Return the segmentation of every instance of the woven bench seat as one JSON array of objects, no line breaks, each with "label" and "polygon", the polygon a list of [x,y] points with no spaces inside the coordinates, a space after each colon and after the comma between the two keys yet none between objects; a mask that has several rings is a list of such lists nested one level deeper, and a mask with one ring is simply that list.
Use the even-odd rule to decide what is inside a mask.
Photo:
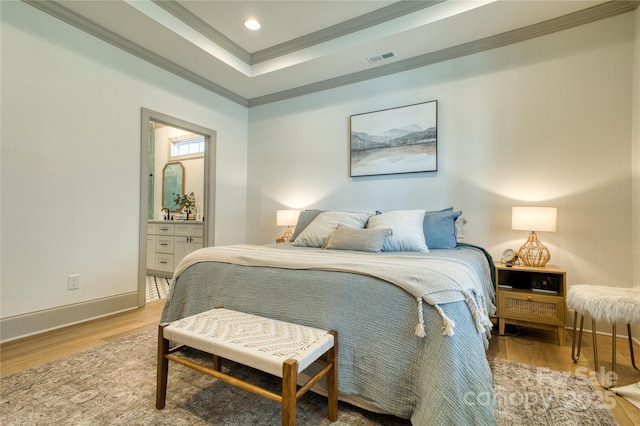
[{"label": "woven bench seat", "polygon": [[[295,425],[297,400],[324,376],[327,376],[329,420],[335,421],[337,417],[337,333],[221,308],[217,308],[170,323],[160,324],[158,338],[158,367],[156,407],[161,410],[165,405],[167,389],[168,361],[173,361],[264,397],[269,398],[282,404],[282,425]],[[277,394],[221,372],[221,359],[228,359],[282,378],[282,395]],[[213,354],[213,369],[184,358],[172,355],[177,351],[189,347]],[[326,364],[298,390],[297,382],[298,375],[314,362]],[[175,342],[180,345],[170,349],[169,342]]]}]

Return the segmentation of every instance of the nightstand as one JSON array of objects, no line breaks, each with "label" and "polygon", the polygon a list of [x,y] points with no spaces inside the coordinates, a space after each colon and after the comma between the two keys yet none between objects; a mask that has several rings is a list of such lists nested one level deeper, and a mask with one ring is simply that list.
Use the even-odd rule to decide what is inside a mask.
[{"label": "nightstand", "polygon": [[564,333],[566,310],[566,272],[553,265],[547,265],[540,267],[517,265],[509,267],[505,264],[496,263],[496,290],[497,310],[499,334],[504,335],[505,324],[511,324],[547,330],[557,331],[559,345],[564,346]]}]

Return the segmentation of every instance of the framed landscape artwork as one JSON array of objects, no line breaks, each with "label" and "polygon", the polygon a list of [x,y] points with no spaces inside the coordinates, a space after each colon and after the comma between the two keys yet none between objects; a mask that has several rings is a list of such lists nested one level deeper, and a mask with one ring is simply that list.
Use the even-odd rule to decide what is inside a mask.
[{"label": "framed landscape artwork", "polygon": [[350,177],[437,171],[437,100],[413,105],[354,115],[350,117]]}]

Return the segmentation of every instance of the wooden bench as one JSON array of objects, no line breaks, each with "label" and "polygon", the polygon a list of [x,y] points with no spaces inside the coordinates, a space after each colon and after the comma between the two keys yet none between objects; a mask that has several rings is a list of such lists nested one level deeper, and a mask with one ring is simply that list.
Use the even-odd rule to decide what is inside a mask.
[{"label": "wooden bench", "polygon": [[[325,375],[327,379],[328,401],[328,418],[332,421],[337,420],[338,405],[337,392],[337,332],[322,330],[221,308],[217,308],[170,323],[159,324],[156,408],[161,409],[165,406],[167,390],[168,362],[173,361],[230,384],[278,402],[282,405],[282,425],[295,425],[297,400]],[[282,378],[282,391],[281,395],[221,372],[222,357]],[[174,354],[186,347],[190,347],[213,355],[213,369]],[[297,382],[298,374],[315,362],[323,363],[324,367],[298,389]],[[170,341],[178,343],[176,347],[170,349]]]}]

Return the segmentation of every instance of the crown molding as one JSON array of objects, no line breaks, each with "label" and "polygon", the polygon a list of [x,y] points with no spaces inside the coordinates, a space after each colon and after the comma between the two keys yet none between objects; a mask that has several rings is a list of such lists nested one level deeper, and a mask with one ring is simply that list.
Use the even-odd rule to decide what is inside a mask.
[{"label": "crown molding", "polygon": [[197,31],[247,64],[251,64],[251,54],[233,41],[201,19],[176,1],[172,0],[152,0],[154,4],[162,8],[172,15]]},{"label": "crown molding", "polygon": [[251,54],[251,65],[271,60],[290,53],[301,50],[354,33],[361,30],[407,15],[443,2],[446,0],[414,1],[408,1],[404,0],[392,4],[357,17],[323,29],[260,51]]},{"label": "crown molding", "polygon": [[[527,40],[635,10],[640,4],[639,0],[614,0],[540,23],[433,52],[366,70],[250,99],[245,98],[125,38],[70,10],[55,1],[21,0],[28,4],[102,40],[225,98],[249,108],[288,99],[401,72]],[[327,35],[310,36],[308,40],[303,37],[305,43],[310,43],[312,39],[318,40]],[[292,44],[285,48],[294,48]],[[405,2],[408,4],[421,2]]]},{"label": "crown molding", "polygon": [[489,50],[542,36],[635,10],[640,5],[640,1],[618,1],[615,0],[529,26],[432,52],[411,58],[376,67],[371,69],[353,73],[275,93],[249,99],[248,104],[250,108],[322,91],[338,87],[406,71]]},{"label": "crown molding", "polygon": [[47,0],[22,0],[23,2],[32,6],[81,30],[131,54],[137,57],[187,80],[210,91],[246,107],[248,103],[247,99],[159,55],[80,15],[55,1]]},{"label": "crown molding", "polygon": [[400,1],[343,22],[253,53],[249,52],[201,19],[175,0],[151,0],[157,5],[229,52],[247,64],[252,65],[271,60],[296,51],[305,49],[388,21],[436,5],[446,0],[410,1]]}]

